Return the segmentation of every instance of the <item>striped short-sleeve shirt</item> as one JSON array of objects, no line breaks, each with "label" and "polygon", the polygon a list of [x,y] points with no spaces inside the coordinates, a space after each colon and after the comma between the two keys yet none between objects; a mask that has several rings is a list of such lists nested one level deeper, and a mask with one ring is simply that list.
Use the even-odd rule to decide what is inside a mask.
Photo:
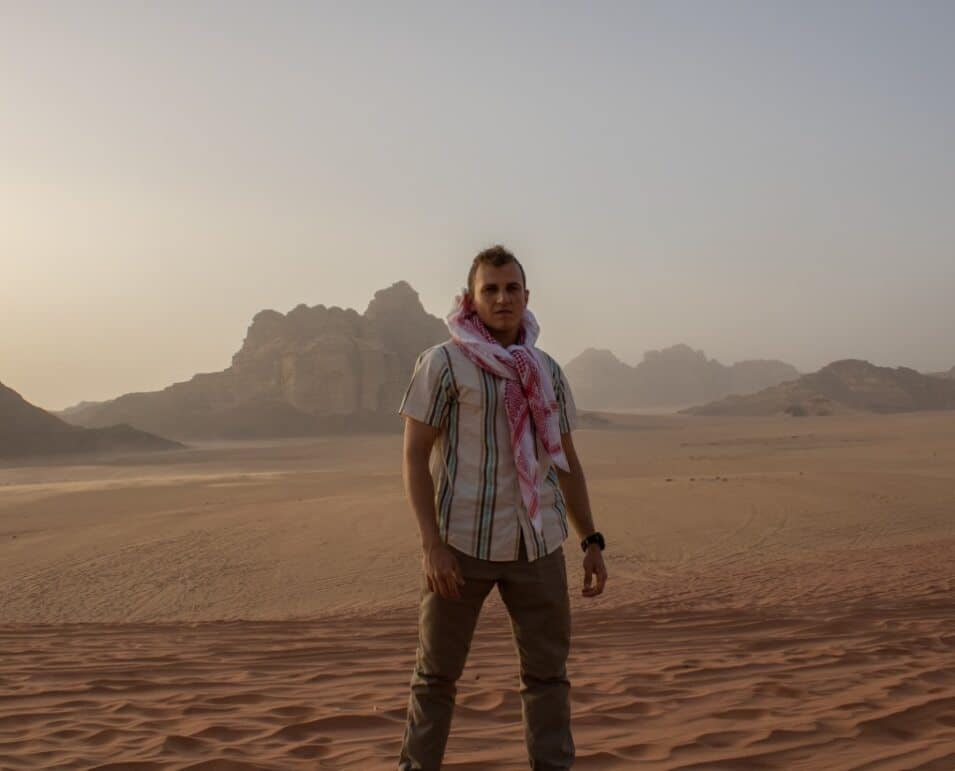
[{"label": "striped short-sleeve shirt", "polygon": [[[538,447],[538,454],[545,466],[539,493],[542,533],[536,531],[530,521],[520,493],[504,402],[505,381],[478,367],[451,340],[424,351],[417,360],[413,376],[399,408],[400,414],[441,429],[431,453],[430,466],[435,485],[435,506],[441,540],[477,559],[500,561],[517,560],[522,536],[530,561],[547,555],[559,547],[569,534],[565,502],[558,483],[557,469],[550,464],[549,456]],[[576,427],[576,411],[569,385],[558,363],[543,351],[544,375],[550,377],[559,406],[559,431],[566,434]]]}]

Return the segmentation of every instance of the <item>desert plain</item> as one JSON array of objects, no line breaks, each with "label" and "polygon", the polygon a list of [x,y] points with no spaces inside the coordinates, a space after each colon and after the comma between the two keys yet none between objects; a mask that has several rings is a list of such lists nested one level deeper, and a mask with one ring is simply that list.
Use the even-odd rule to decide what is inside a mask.
[{"label": "desert plain", "polygon": [[[666,415],[615,416],[575,433],[599,527],[607,536],[610,582],[601,598],[583,599],[579,548],[567,540],[574,627],[570,670],[577,769],[952,771],[955,760],[955,412],[815,417],[725,418]],[[0,769],[388,769],[396,766],[415,651],[420,558],[416,529],[402,491],[399,434],[207,444],[161,453],[0,465]],[[459,694],[445,765],[448,769],[526,769],[516,657],[503,605],[493,592],[479,624]]]}]

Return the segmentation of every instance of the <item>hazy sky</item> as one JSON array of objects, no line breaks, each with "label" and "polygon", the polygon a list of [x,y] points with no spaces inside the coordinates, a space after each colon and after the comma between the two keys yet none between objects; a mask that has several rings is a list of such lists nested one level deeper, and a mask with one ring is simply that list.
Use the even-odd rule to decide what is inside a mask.
[{"label": "hazy sky", "polygon": [[158,387],[227,366],[256,310],[319,303],[364,309],[374,291],[403,278],[416,287],[427,310],[443,317],[475,251],[498,241],[510,246],[524,262],[545,348],[564,363],[587,346],[607,347],[632,364],[647,350],[683,341],[725,362],[754,357],[779,357],[806,371],[843,356],[928,370],[949,369],[955,358],[955,2],[934,2],[316,3],[47,3],[0,1],[0,380],[46,408]]}]

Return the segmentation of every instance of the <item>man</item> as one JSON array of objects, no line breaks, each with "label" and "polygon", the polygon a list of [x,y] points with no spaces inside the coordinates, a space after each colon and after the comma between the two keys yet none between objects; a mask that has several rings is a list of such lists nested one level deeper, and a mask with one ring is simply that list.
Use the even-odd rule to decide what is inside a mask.
[{"label": "man", "polygon": [[563,544],[568,534],[567,517],[583,541],[584,597],[602,594],[608,576],[602,559],[603,537],[595,530],[584,476],[571,436],[577,417],[570,389],[557,362],[534,346],[539,328],[527,305],[529,297],[523,268],[512,254],[498,245],[477,255],[469,271],[467,291],[457,298],[448,320],[451,340],[422,352],[399,411],[405,418],[403,468],[406,491],[417,519],[423,550],[423,572],[419,614],[419,640],[399,769],[439,770],[449,734],[458,678],[462,673],[483,600],[496,584],[508,611],[519,653],[524,729],[531,769],[567,769],[574,759],[566,662],[570,643],[570,612]]}]

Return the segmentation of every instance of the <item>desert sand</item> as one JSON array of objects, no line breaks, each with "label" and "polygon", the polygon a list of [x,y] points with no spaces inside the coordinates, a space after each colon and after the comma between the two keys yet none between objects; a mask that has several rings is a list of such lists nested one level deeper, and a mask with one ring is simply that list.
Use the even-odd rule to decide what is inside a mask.
[{"label": "desert sand", "polygon": [[[712,418],[658,415],[617,417],[609,430],[580,430],[576,435],[599,527],[607,535],[610,578],[606,594],[591,601],[580,596],[580,553],[571,539],[565,546],[572,583],[574,634],[570,671],[579,769],[867,769],[955,770],[955,413],[938,413],[787,418]],[[260,769],[395,768],[414,653],[419,561],[415,529],[401,489],[398,435],[200,446],[154,455],[0,468],[0,768]],[[457,769],[525,769],[516,658],[501,601],[493,594],[482,617],[460,691],[445,767]]]}]

